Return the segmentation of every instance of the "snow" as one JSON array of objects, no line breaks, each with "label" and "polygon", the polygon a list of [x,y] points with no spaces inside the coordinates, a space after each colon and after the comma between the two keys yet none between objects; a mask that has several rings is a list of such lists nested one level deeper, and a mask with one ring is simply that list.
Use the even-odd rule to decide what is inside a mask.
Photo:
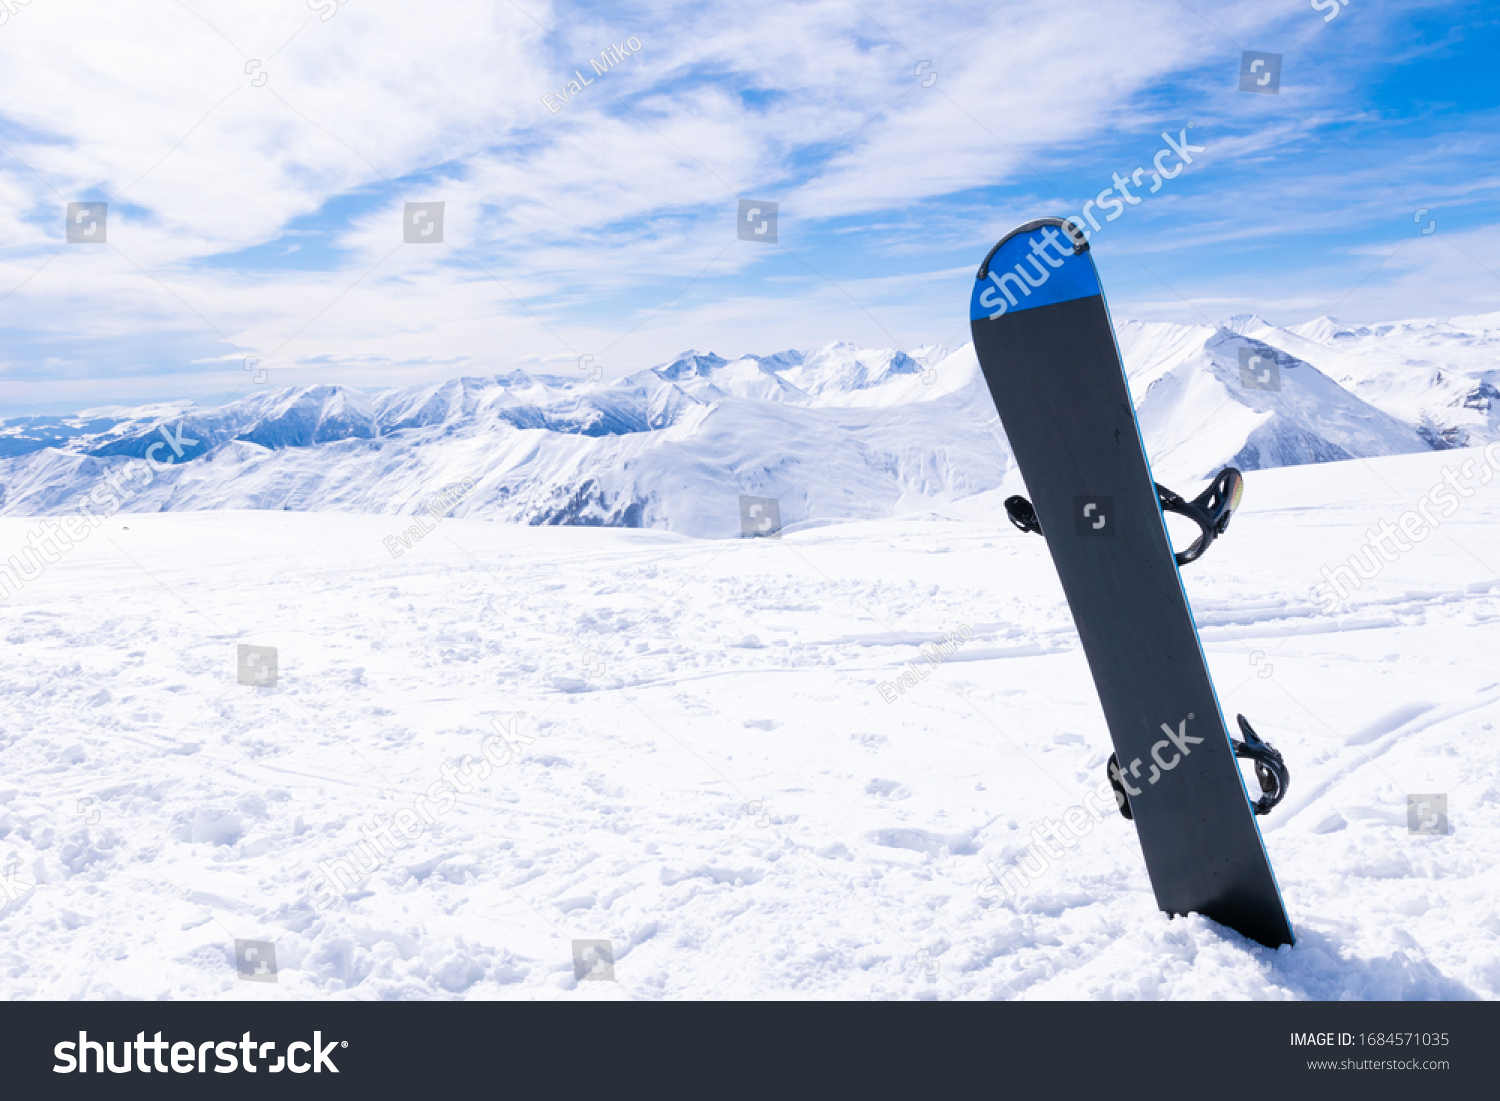
[{"label": "snow", "polygon": [[[1101,778],[1110,746],[1084,660],[1043,541],[1011,528],[992,489],[917,515],[814,526],[774,540],[702,539],[667,530],[526,525],[446,519],[395,558],[386,543],[411,517],[227,509],[116,514],[0,605],[9,658],[0,677],[0,860],[20,894],[0,909],[0,959],[11,998],[1172,998],[1500,998],[1500,775],[1496,549],[1500,480],[1478,486],[1443,525],[1325,614],[1310,592],[1382,520],[1394,521],[1466,456],[1430,451],[1248,473],[1245,504],[1226,537],[1184,575],[1226,713],[1244,712],[1285,755],[1293,775],[1287,802],[1260,822],[1300,942],[1274,954],[1204,919],[1157,913],[1131,824],[1111,813],[1011,899],[983,889],[990,874],[1025,853],[1030,832],[1078,805]],[[505,760],[402,849],[320,911],[307,894],[320,863],[344,857],[373,813],[393,818],[500,731],[512,732]],[[236,938],[275,942],[277,984],[238,981],[232,957]],[[1410,793],[1446,793],[1451,829],[1440,837],[1407,832]],[[610,940],[616,981],[576,981],[572,941]],[[277,647],[276,687],[237,683],[239,644]],[[18,554],[39,520],[0,517],[0,562]],[[812,470],[808,500],[837,498],[843,468]],[[822,414],[786,403],[758,402],[744,413]],[[920,654],[945,638],[960,643],[933,667]],[[880,690],[911,667],[925,671],[899,694]],[[244,442],[238,464],[251,477],[262,453]],[[915,401],[894,422],[944,404]],[[732,517],[734,486],[715,487]]]},{"label": "snow", "polygon": [[970,348],[925,366],[905,354],[834,344],[819,350],[729,361],[713,353],[688,351],[671,364],[607,383],[518,373],[373,394],[328,386],[272,391],[214,409],[132,410],[118,420],[38,422],[25,418],[0,425],[0,484],[0,514],[28,516],[70,511],[106,477],[152,456],[161,465],[147,484],[137,479],[123,507],[130,512],[248,509],[412,513],[436,488],[469,478],[477,483],[456,514],[534,524],[595,524],[661,528],[690,536],[721,537],[738,533],[738,507],[724,489],[780,499],[785,524],[877,517],[930,508],[1000,485],[1013,464]]},{"label": "snow", "polygon": [[[1137,415],[1157,479],[1172,484],[1188,484],[1210,478],[1226,465],[1234,465],[1242,471],[1430,450],[1431,444],[1413,427],[1349,393],[1307,361],[1279,349],[1264,340],[1232,330],[1128,323],[1120,327],[1119,339],[1136,404]],[[1246,350],[1277,362],[1282,378],[1279,392],[1247,388],[1241,384],[1240,351]]]},{"label": "snow", "polygon": [[1351,393],[1412,426],[1437,447],[1477,446],[1500,438],[1500,314],[1454,318],[1414,320],[1369,326],[1348,325],[1327,316],[1286,330],[1269,328],[1251,334],[1283,351],[1316,362]]},{"label": "snow", "polygon": [[[985,490],[1023,489],[971,346],[918,348],[915,355],[836,342],[817,349],[733,358],[690,349],[668,364],[606,382],[520,372],[375,393],[328,385],[266,391],[211,410],[180,404],[94,411],[97,416],[0,420],[0,515],[29,516],[67,512],[108,477],[151,455],[174,460],[129,494],[130,512],[255,509],[411,514],[434,489],[468,479],[475,483],[456,515],[537,525],[576,524],[654,528],[700,538],[732,537],[739,527],[725,491],[778,498],[786,525],[923,514]],[[1499,438],[1500,396],[1480,366],[1500,338],[1436,322],[1399,322],[1351,348],[1314,341],[1247,314],[1220,327],[1123,322],[1119,341],[1157,478],[1182,490],[1231,464],[1247,470],[1424,451]],[[1389,343],[1398,329],[1407,345],[1466,349],[1465,368],[1390,367]],[[1277,361],[1284,375],[1280,392],[1245,388],[1239,359],[1246,350]]]}]

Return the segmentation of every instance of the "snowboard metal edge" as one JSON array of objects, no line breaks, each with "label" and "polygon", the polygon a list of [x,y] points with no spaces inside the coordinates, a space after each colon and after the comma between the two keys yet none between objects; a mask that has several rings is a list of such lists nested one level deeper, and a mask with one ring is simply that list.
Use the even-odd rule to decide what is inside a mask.
[{"label": "snowboard metal edge", "polygon": [[[1265,863],[1265,867],[1278,901],[1285,930],[1285,944],[1295,947],[1296,935],[1286,908],[1285,901],[1256,815],[1253,810],[1254,800],[1249,791],[1247,782],[1236,758],[1234,772],[1245,795],[1245,804],[1253,831]],[[1218,697],[1217,688],[1209,671],[1206,653],[1203,649],[1201,636],[1191,604],[1181,577],[1181,570],[1173,560],[1173,570],[1192,628],[1192,635],[1214,703],[1225,732],[1225,740],[1233,757],[1233,739],[1226,713]],[[1114,354],[1132,411],[1135,407],[1132,393],[1115,332],[1105,293],[1101,284],[1100,298],[1111,338]],[[1138,420],[1132,415],[1136,430],[1136,438],[1154,488],[1156,484],[1149,454],[1140,431]],[[1169,556],[1172,552],[1170,536],[1166,528],[1165,514],[1157,510]],[[1279,943],[1267,945],[1274,948],[1279,947]],[[1087,260],[1093,266],[1092,257]]]}]

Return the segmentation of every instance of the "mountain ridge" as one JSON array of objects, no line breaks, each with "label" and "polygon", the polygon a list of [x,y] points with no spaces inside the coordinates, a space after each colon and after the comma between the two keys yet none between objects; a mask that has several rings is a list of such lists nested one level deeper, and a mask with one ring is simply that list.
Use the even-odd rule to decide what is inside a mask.
[{"label": "mountain ridge", "polygon": [[[93,408],[73,416],[0,419],[0,515],[46,515],[70,509],[104,477],[132,460],[171,458],[122,505],[125,511],[231,508],[411,512],[438,487],[468,480],[475,486],[453,514],[520,523],[649,526],[700,536],[738,535],[737,496],[776,497],[786,524],[932,511],[963,497],[1006,486],[1023,489],[970,345],[905,352],[834,342],[818,348],[730,358],[692,348],[666,363],[606,382],[518,371],[371,392],[336,384],[282,388],[210,408],[183,401]],[[1500,313],[1493,331],[1428,320],[1355,327],[1328,317],[1284,330],[1255,315],[1240,315],[1217,326],[1125,321],[1116,328],[1156,477],[1188,490],[1226,464],[1256,469],[1418,451],[1493,439],[1498,401],[1485,359],[1500,345]],[[1413,385],[1393,362],[1425,333],[1430,357],[1459,349],[1427,404],[1409,401]],[[1246,348],[1280,365],[1281,391],[1246,389],[1238,363]],[[1445,367],[1407,365],[1408,374]]]}]

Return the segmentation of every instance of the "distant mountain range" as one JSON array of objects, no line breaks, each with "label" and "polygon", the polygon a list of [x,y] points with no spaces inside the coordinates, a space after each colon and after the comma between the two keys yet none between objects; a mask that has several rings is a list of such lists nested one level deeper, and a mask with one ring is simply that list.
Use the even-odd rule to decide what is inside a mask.
[{"label": "distant mountain range", "polygon": [[[949,501],[1020,482],[970,346],[890,352],[837,343],[816,350],[732,359],[690,350],[668,364],[605,383],[520,372],[375,393],[328,385],[268,391],[213,409],[185,402],[0,420],[0,515],[45,515],[65,511],[131,459],[174,460],[125,503],[124,510],[279,509],[411,513],[445,486],[473,486],[451,514],[520,523],[649,526],[707,538],[739,534],[738,495],[777,497],[784,525],[938,510]],[[1484,317],[1353,327],[1327,317],[1286,330],[1245,315],[1217,327],[1123,321],[1119,338],[1156,478],[1188,494],[1226,463],[1245,470],[1481,444],[1500,437],[1500,314]],[[1245,348],[1279,365],[1280,391],[1242,386],[1239,357]]]},{"label": "distant mountain range", "polygon": [[1290,329],[1275,329],[1256,316],[1235,319],[1244,335],[1266,341],[1290,353],[1315,360],[1346,389],[1389,414],[1408,423],[1436,448],[1482,445],[1500,436],[1500,313],[1443,320],[1428,319],[1369,326],[1350,326],[1326,316]]}]

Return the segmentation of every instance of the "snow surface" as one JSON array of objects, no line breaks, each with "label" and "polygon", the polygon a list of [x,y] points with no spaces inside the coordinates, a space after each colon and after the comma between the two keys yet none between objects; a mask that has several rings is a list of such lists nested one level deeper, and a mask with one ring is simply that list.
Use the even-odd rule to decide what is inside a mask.
[{"label": "snow surface", "polygon": [[[1500,743],[1498,478],[1329,616],[1308,597],[1320,571],[1360,549],[1367,527],[1396,518],[1464,456],[1431,452],[1248,473],[1245,504],[1225,539],[1184,574],[1226,713],[1244,712],[1285,755],[1293,775],[1287,802],[1261,823],[1300,943],[1272,953],[1200,917],[1170,920],[1156,910],[1131,824],[1111,814],[1013,899],[980,897],[985,880],[1101,780],[1110,742],[1044,542],[1013,530],[990,491],[925,516],[820,526],[775,540],[697,539],[662,530],[526,526],[450,518],[396,558],[383,542],[407,522],[388,515],[225,511],[117,514],[0,606],[9,658],[0,677],[0,860],[22,892],[0,910],[0,963],[11,998],[1227,998],[1500,998]],[[402,851],[321,912],[307,898],[309,879],[360,840],[359,822],[407,807],[519,711],[517,753]],[[274,941],[278,983],[238,981],[232,956],[235,938]],[[1407,794],[1446,793],[1451,827],[1444,837],[1408,833]],[[572,940],[611,940],[616,981],[575,981]],[[276,688],[237,683],[237,644],[278,648]],[[960,640],[947,659],[888,703],[882,688],[943,637]],[[0,559],[18,553],[38,521],[0,518]]]},{"label": "snow surface", "polygon": [[1428,319],[1373,325],[1348,325],[1328,316],[1288,329],[1275,329],[1258,318],[1244,332],[1290,354],[1315,361],[1351,393],[1417,428],[1426,439],[1441,447],[1477,446],[1500,438],[1500,317],[1499,313],[1442,320]]}]

